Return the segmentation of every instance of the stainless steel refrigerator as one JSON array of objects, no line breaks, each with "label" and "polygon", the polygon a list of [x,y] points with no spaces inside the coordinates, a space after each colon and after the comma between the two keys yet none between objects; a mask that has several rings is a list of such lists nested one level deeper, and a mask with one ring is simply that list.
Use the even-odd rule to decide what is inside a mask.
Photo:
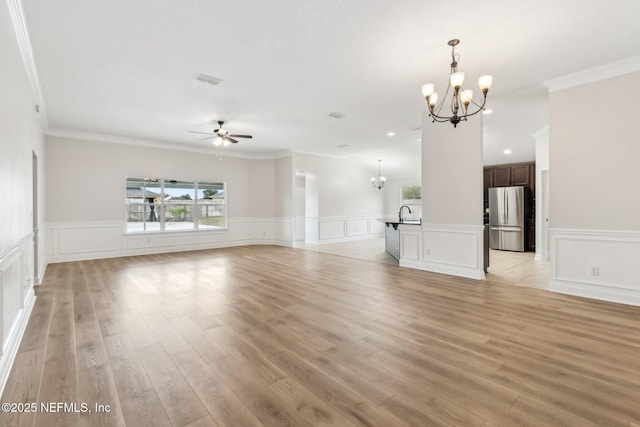
[{"label": "stainless steel refrigerator", "polygon": [[515,251],[523,252],[525,247],[525,200],[524,187],[499,187],[495,188],[489,188],[489,223],[490,245],[491,249]]}]

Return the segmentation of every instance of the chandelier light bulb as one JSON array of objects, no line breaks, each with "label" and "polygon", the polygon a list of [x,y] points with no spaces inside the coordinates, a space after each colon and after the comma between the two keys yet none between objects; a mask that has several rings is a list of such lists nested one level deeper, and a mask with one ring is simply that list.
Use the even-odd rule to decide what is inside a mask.
[{"label": "chandelier light bulb", "polygon": [[473,90],[463,90],[460,94],[461,101],[462,101],[465,106],[468,106],[472,99],[473,95]]},{"label": "chandelier light bulb", "polygon": [[432,83],[426,83],[422,85],[422,93],[425,98],[427,98],[433,94],[435,90],[435,85]]},{"label": "chandelier light bulb", "polygon": [[493,80],[493,76],[491,75],[483,75],[485,76],[481,76],[478,80],[478,83],[481,90],[486,94],[490,88],[492,84]]},{"label": "chandelier light bulb", "polygon": [[437,103],[438,99],[438,94],[437,92],[433,92],[433,94],[429,97],[428,102],[429,102],[429,106],[433,108]]},{"label": "chandelier light bulb", "polygon": [[453,88],[458,89],[462,86],[464,79],[464,72],[455,72],[450,75],[450,81],[451,85]]},{"label": "chandelier light bulb", "polygon": [[222,138],[218,138],[213,140],[213,144],[216,146],[220,146],[222,143]]}]

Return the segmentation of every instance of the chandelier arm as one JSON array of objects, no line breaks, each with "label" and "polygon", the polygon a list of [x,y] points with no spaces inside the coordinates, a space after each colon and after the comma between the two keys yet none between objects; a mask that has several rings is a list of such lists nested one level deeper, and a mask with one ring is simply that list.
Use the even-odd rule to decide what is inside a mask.
[{"label": "chandelier arm", "polygon": [[434,113],[430,113],[429,116],[432,118],[432,122],[445,122],[449,121],[449,118],[447,117],[435,115]]},{"label": "chandelier arm", "polygon": [[487,97],[486,95],[483,95],[483,101],[482,105],[479,104],[472,99],[471,98],[471,103],[480,108],[483,108],[486,103]]},{"label": "chandelier arm", "polygon": [[485,96],[483,104],[481,105],[474,104],[480,108],[478,110],[474,112],[469,114],[465,114],[464,118],[469,117],[475,115],[482,111],[484,111],[484,106],[486,103],[486,98]]}]

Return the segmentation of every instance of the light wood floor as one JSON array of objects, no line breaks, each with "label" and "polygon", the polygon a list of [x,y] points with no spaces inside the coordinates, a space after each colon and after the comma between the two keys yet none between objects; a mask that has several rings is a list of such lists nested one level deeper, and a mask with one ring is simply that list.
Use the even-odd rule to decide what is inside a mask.
[{"label": "light wood floor", "polygon": [[[490,250],[490,264],[487,277],[490,281],[519,286],[532,287],[540,289],[547,289],[548,287],[550,269],[548,261],[536,261],[534,252],[518,252]],[[398,263],[395,259],[385,252],[385,238],[376,238],[334,243],[314,244],[302,242],[296,242],[296,247],[336,255],[397,265]]]},{"label": "light wood floor", "polygon": [[402,268],[393,265],[293,248],[255,246],[58,264],[50,264],[1,402],[86,402],[92,410],[96,403],[112,407],[110,413],[44,413],[0,414],[3,425],[19,426],[88,425],[169,426],[440,426],[613,426],[636,427],[640,426],[640,308],[578,298],[487,280],[482,282]]}]

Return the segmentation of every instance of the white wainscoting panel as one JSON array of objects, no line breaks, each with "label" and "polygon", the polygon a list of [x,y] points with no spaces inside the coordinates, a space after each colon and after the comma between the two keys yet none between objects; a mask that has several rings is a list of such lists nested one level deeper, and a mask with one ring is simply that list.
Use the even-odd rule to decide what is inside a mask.
[{"label": "white wainscoting panel", "polygon": [[[400,230],[402,243],[400,265],[434,272],[478,279],[484,279],[483,262],[483,226],[424,224],[420,226],[401,226]],[[417,227],[419,232],[409,227]]]},{"label": "white wainscoting panel", "polygon": [[557,292],[627,304],[640,305],[640,231],[606,231],[596,230],[550,229],[551,277],[549,289]]},{"label": "white wainscoting panel", "polygon": [[363,236],[369,234],[369,221],[366,219],[347,219],[346,224],[347,236],[351,237],[356,236]]},{"label": "white wainscoting panel", "polygon": [[351,241],[379,237],[383,237],[385,232],[384,223],[377,221],[375,217],[322,217],[318,219],[319,233],[319,237],[318,241],[311,240],[307,234],[306,241],[310,243],[333,243]]},{"label": "white wainscoting panel", "polygon": [[376,218],[370,218],[368,219],[369,225],[369,233],[372,235],[383,235],[385,231],[385,223],[377,220]]},{"label": "white wainscoting panel", "polygon": [[123,249],[123,223],[116,223],[114,224],[94,224],[90,226],[86,226],[68,225],[60,228],[60,254],[66,254],[109,251],[115,251]]},{"label": "white wainscoting panel", "polygon": [[33,289],[33,234],[29,235],[0,255],[0,362],[0,395],[4,388],[12,365],[34,304],[36,298]]},{"label": "white wainscoting panel", "polygon": [[341,238],[345,237],[345,219],[325,219],[321,218],[319,222],[319,228],[320,232],[319,234],[320,240],[327,239],[332,239]]},{"label": "white wainscoting panel", "polygon": [[126,249],[130,250],[134,250],[146,248],[161,248],[170,249],[174,247],[178,247],[198,245],[208,245],[212,243],[225,242],[224,232],[217,232],[213,231],[199,232],[182,232],[152,233],[148,234],[140,233],[125,236],[126,245]]},{"label": "white wainscoting panel", "polygon": [[47,248],[47,262],[61,262],[135,255],[194,250],[254,244],[273,244],[291,246],[293,233],[293,218],[258,217],[229,218],[226,229],[213,230],[125,233],[126,222],[58,223],[50,223],[46,225]]},{"label": "white wainscoting panel", "polygon": [[406,260],[419,261],[421,252],[420,247],[421,238],[420,240],[421,227],[417,226],[400,226],[400,258]]},{"label": "white wainscoting panel", "polygon": [[303,216],[296,216],[295,221],[295,231],[296,241],[300,241],[305,239],[305,217]]}]

